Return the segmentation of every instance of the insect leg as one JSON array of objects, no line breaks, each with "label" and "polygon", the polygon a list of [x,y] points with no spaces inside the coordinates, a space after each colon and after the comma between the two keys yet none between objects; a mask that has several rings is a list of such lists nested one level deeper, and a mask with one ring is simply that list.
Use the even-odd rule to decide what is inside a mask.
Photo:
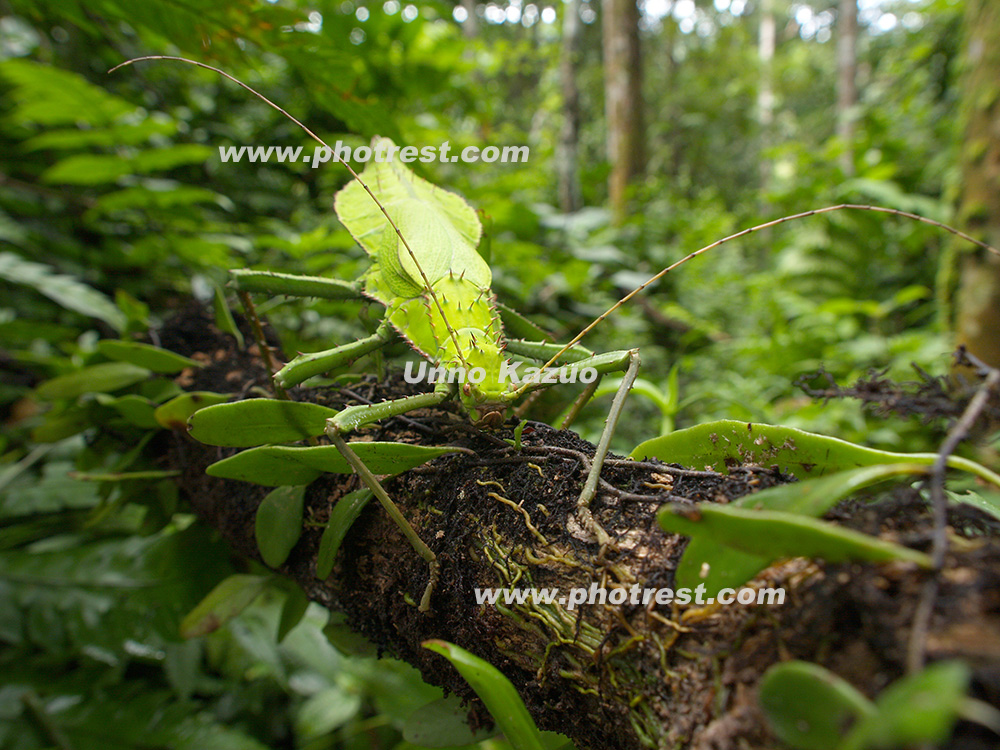
[{"label": "insect leg", "polygon": [[[518,339],[510,339],[505,344],[505,350],[509,353],[540,361],[544,361],[558,353],[560,363],[567,363],[578,362],[593,356],[593,352],[579,344],[563,351],[563,345],[546,342],[529,341]],[[584,404],[589,401],[599,384],[602,376],[599,376],[594,382],[588,385],[581,395],[574,401],[570,413],[560,426],[565,430],[571,423]],[[525,413],[538,395],[537,392],[521,403],[515,410],[515,415],[520,418]]]},{"label": "insect leg", "polygon": [[[591,467],[577,502],[578,514],[584,524],[594,535],[602,547],[607,546],[611,541],[610,537],[592,516],[589,506],[595,495],[604,461],[628,393],[637,376],[640,363],[638,348],[595,355],[551,369],[564,372],[568,375],[578,373],[586,368],[592,368],[600,375],[615,371],[626,371],[614,398],[593,458]],[[521,392],[546,387],[547,383],[533,383],[523,386]],[[594,392],[589,388],[583,394],[588,398]]]},{"label": "insect leg", "polygon": [[259,271],[243,269],[234,269],[229,272],[231,277],[229,285],[238,291],[276,295],[286,295],[300,297],[315,297],[334,300],[343,300],[358,299],[362,298],[359,281],[347,282],[336,279],[308,276],[302,276],[266,271]]},{"label": "insect leg", "polygon": [[396,334],[387,320],[383,319],[378,328],[372,335],[329,350],[305,354],[300,354],[275,374],[275,382],[283,388],[289,388],[300,383],[309,378],[349,364],[366,354],[380,348],[395,338]]},{"label": "insect leg", "polygon": [[372,492],[418,554],[429,565],[429,578],[419,604],[419,612],[427,612],[430,608],[430,599],[439,577],[439,564],[435,554],[423,541],[390,497],[379,481],[343,438],[342,434],[363,425],[386,418],[403,414],[418,408],[436,405],[450,398],[452,388],[446,383],[439,383],[434,392],[426,393],[374,404],[368,404],[346,408],[327,421],[326,434],[359,476],[362,481]]},{"label": "insect leg", "polygon": [[637,376],[640,363],[640,358],[638,349],[626,351],[626,358],[627,368],[619,388],[615,395],[599,441],[594,456],[592,467],[578,501],[578,507],[587,507],[595,495],[598,482],[605,457],[612,437],[623,408],[625,400]]},{"label": "insect leg", "polygon": [[587,385],[583,392],[573,402],[560,425],[560,429],[568,429],[575,420],[584,405],[586,405],[595,394],[603,378],[603,373],[600,373],[598,377],[591,383]]},{"label": "insect leg", "polygon": [[595,355],[592,351],[580,345],[575,345],[569,348],[554,343],[529,341],[517,339],[510,339],[505,342],[505,350],[509,353],[541,361],[545,361],[554,355],[559,354],[559,363],[567,363],[578,362]]},{"label": "insect leg", "polygon": [[[304,297],[314,297],[333,300],[361,299],[360,283],[319,277],[301,276],[265,271],[234,269],[230,271],[230,284],[248,302],[250,293]],[[350,363],[361,356],[382,346],[394,337],[388,323],[384,321],[372,336],[330,350],[298,356],[273,376],[276,387],[283,389],[299,384],[308,378]],[[265,342],[259,341],[260,346],[266,348]]]},{"label": "insect leg", "polygon": [[[575,363],[572,367],[579,368],[587,366],[589,361],[599,372],[625,368],[625,374],[614,398],[597,445],[590,470],[577,502],[578,514],[585,525],[594,534],[602,548],[606,546],[612,541],[607,533],[593,517],[589,506],[595,495],[606,455],[615,429],[623,409],[625,400],[637,376],[640,363],[639,349],[634,349],[623,353],[617,352],[598,356]],[[617,360],[611,362],[606,360],[618,354]]]}]

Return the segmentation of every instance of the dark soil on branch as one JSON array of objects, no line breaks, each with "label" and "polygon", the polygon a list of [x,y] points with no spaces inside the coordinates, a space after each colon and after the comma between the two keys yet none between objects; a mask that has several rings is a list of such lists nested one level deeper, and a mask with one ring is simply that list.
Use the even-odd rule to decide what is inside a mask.
[{"label": "dark soil on branch", "polygon": [[[516,420],[489,434],[472,427],[456,407],[414,411],[350,435],[351,439],[461,446],[474,452],[444,456],[384,483],[389,493],[441,562],[441,576],[428,615],[416,610],[429,570],[376,502],[369,503],[342,546],[332,576],[316,579],[316,558],[323,526],[338,498],[359,486],[355,477],[326,475],[309,486],[306,495],[306,529],[280,572],[298,582],[312,599],[346,615],[348,624],[385,652],[415,665],[428,681],[469,698],[471,721],[488,724],[488,716],[450,663],[420,645],[431,637],[454,642],[492,663],[512,680],[541,727],[565,733],[583,750],[657,748],[774,748],[755,698],[755,686],[769,665],[792,658],[819,662],[871,697],[903,674],[913,615],[926,575],[908,565],[829,565],[797,559],[765,570],[757,584],[787,587],[785,604],[697,609],[662,605],[584,605],[574,610],[545,605],[477,606],[474,589],[510,585],[569,589],[579,586],[670,588],[686,539],[660,531],[654,513],[665,502],[724,502],[792,479],[772,467],[742,467],[725,475],[655,462],[609,461],[592,511],[618,545],[603,555],[575,518],[575,505],[594,447],[574,434],[532,422],[524,429],[520,451],[510,445]],[[995,705],[1000,704],[1000,551],[996,523],[977,511],[964,509],[951,515],[954,538],[935,605],[927,647],[927,659],[966,657],[975,671],[974,694]],[[235,452],[201,445],[178,431],[172,440],[171,464],[183,470],[182,487],[193,509],[245,556],[259,560],[254,534],[255,509],[269,488],[206,477],[204,467]],[[206,313],[192,307],[158,333],[163,346],[207,362],[206,368],[181,375],[185,389],[229,392],[243,398],[268,385],[265,371],[253,352],[238,352],[232,337],[215,331]],[[838,522],[927,550],[932,524],[925,503],[917,492],[905,487],[878,503],[842,503],[832,515]],[[398,378],[380,383],[368,378],[347,389],[293,389],[290,397],[334,407],[407,395],[412,389]],[[969,724],[960,724],[950,748],[995,748],[997,738]]]}]

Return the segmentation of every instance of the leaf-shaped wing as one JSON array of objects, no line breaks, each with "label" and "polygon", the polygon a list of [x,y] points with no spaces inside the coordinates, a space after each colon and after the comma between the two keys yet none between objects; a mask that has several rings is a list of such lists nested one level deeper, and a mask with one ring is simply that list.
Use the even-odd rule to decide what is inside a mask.
[{"label": "leaf-shaped wing", "polygon": [[[380,208],[357,180],[351,182],[337,194],[334,205],[338,217],[358,242],[376,261],[366,283],[366,293],[386,304],[390,303],[389,292],[395,297],[413,297],[426,286],[420,273],[421,269],[431,284],[451,274],[462,276],[480,288],[488,288],[492,282],[490,268],[475,250],[481,235],[481,224],[475,212],[460,196],[436,187],[414,174],[397,159],[390,161],[370,161],[361,176],[406,239],[416,258],[415,263]],[[394,144],[386,138],[373,141],[373,151],[386,153]]]}]

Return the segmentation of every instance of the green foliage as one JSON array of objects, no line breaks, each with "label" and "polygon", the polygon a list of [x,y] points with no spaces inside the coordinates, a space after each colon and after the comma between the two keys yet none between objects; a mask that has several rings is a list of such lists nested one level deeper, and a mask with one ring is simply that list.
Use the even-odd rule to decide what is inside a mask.
[{"label": "green foliage", "polygon": [[201,363],[157,347],[139,342],[125,341],[105,340],[98,343],[97,348],[99,352],[110,359],[129,363],[160,374],[170,374],[179,372],[188,367],[203,367]]},{"label": "green foliage", "polygon": [[213,445],[233,447],[247,447],[265,445],[270,443],[293,442],[324,434],[326,420],[336,415],[338,411],[315,404],[273,399],[257,398],[212,406],[199,410],[191,416],[188,425],[191,436],[201,442]]},{"label": "green foliage", "polygon": [[279,487],[271,492],[263,499],[258,507],[255,518],[255,536],[262,558],[267,565],[274,568],[282,565],[300,537],[303,526],[303,512],[305,487]]},{"label": "green foliage", "polygon": [[78,370],[42,383],[36,390],[38,397],[48,400],[70,400],[87,393],[112,393],[145,380],[151,375],[151,371],[125,362],[110,362],[95,365]]},{"label": "green foliage", "polygon": [[873,703],[839,677],[817,665],[793,661],[776,665],[768,670],[761,682],[759,695],[761,704],[774,731],[782,740],[798,750],[886,750],[913,746],[923,743],[934,745],[946,741],[956,720],[970,711],[971,700],[966,696],[970,679],[969,667],[960,661],[944,661],[929,666],[920,672],[901,678],[883,690]]},{"label": "green foliage", "polygon": [[[327,293],[310,302],[275,299],[266,311],[288,354],[325,348],[372,332],[365,312],[342,300],[370,261],[332,214],[331,198],[349,179],[337,166],[220,161],[219,145],[306,145],[306,138],[263,104],[200,70],[152,64],[107,76],[107,69],[136,53],[179,53],[216,63],[258,88],[329,138],[358,147],[380,133],[403,145],[529,144],[528,164],[418,164],[419,176],[459,192],[487,216],[494,290],[525,318],[500,310],[510,334],[539,338],[528,317],[565,340],[637,282],[683,254],[760,219],[842,200],[879,201],[946,220],[957,181],[958,5],[941,0],[909,8],[919,23],[861,31],[855,179],[839,172],[832,87],[835,45],[812,35],[780,6],[774,76],[777,115],[772,133],[757,127],[757,16],[699,2],[697,34],[673,17],[643,19],[649,146],[647,175],[634,187],[631,222],[612,229],[604,211],[606,164],[598,9],[586,2],[578,71],[581,101],[580,168],[586,208],[567,217],[555,209],[560,104],[557,25],[481,22],[473,39],[451,20],[452,5],[416,3],[419,13],[330,1],[273,3],[10,0],[0,11],[0,289],[0,413],[5,429],[0,441],[0,746],[99,748],[156,744],[167,747],[413,748],[401,734],[413,712],[442,697],[402,664],[343,656],[326,642],[326,614],[274,585],[212,635],[181,643],[178,624],[215,585],[236,571],[225,546],[193,521],[161,463],[163,429],[182,429],[198,408],[229,400],[226,394],[183,394],[138,344],[188,297],[215,298],[217,327],[241,338],[219,289],[230,267],[322,276]],[[912,361],[934,374],[946,370],[950,272],[941,236],[926,228],[873,216],[845,214],[794,224],[725,248],[681,269],[595,331],[584,343],[596,351],[641,345],[649,399],[630,399],[619,450],[671,429],[730,417],[835,435],[897,454],[871,458],[877,464],[937,448],[941,426],[877,419],[848,402],[807,403],[791,383],[822,365],[844,384],[874,368],[906,378]],[[664,459],[724,460],[689,432]],[[575,395],[562,387],[545,393],[528,416],[548,420]],[[585,409],[579,428],[593,438],[604,420],[606,404]],[[952,497],[996,513],[989,489]],[[800,486],[800,502],[814,508],[836,495]],[[331,563],[340,524],[329,523],[323,544]],[[712,544],[713,573],[734,550]],[[865,472],[830,480],[846,493]],[[762,456],[740,438],[740,455]],[[846,469],[857,456],[834,452]]]},{"label": "green foliage", "polygon": [[224,403],[229,399],[229,395],[203,391],[191,391],[179,395],[171,399],[157,408],[153,414],[158,424],[168,429],[186,429],[190,418],[200,409]]},{"label": "green foliage", "polygon": [[759,685],[758,699],[776,735],[789,746],[803,750],[837,750],[847,730],[862,717],[875,714],[874,705],[862,694],[844,680],[815,664],[799,661],[791,661],[775,665],[766,672]]},{"label": "green foliage", "polygon": [[320,541],[316,564],[316,575],[318,579],[324,580],[331,575],[337,553],[343,540],[351,526],[372,497],[372,492],[366,488],[354,491],[345,495],[334,505]]},{"label": "green foliage", "polygon": [[659,511],[658,520],[662,528],[670,532],[709,539],[748,554],[767,558],[768,563],[791,557],[812,557],[835,563],[850,560],[864,560],[876,562],[901,561],[914,563],[924,568],[932,568],[930,558],[923,553],[829,523],[795,514],[776,511],[751,510],[705,503],[696,506],[668,505]]},{"label": "green foliage", "polygon": [[[814,434],[790,427],[722,420],[682,430],[646,441],[632,451],[633,458],[655,457],[665,461],[726,471],[729,465],[757,464],[765,466],[777,466],[799,478],[821,475],[856,467],[901,462],[930,466],[936,460],[936,454],[899,453],[873,449],[828,436]],[[1000,476],[975,462],[956,456],[949,456],[948,465],[977,475],[1000,486]]]},{"label": "green foliage", "polygon": [[[211,476],[250,482],[270,486],[284,486],[308,484],[325,472],[332,473],[350,474],[353,470],[334,445],[310,447],[282,446],[267,446],[246,450],[210,465],[206,471]],[[357,442],[351,447],[374,474],[393,474],[400,473],[449,452],[455,452],[453,448],[377,442]]]},{"label": "green foliage", "polygon": [[430,747],[455,747],[469,745],[490,736],[490,732],[482,730],[474,731],[469,727],[467,710],[463,708],[458,697],[453,695],[424,706],[412,715],[404,728],[404,738],[415,745]]},{"label": "green foliage", "polygon": [[965,702],[972,671],[967,664],[957,660],[942,662],[929,666],[919,673],[900,679],[881,692],[876,699],[876,711],[862,718],[843,742],[843,750],[860,750],[864,748],[888,748],[909,746],[920,743],[938,744],[947,740]]},{"label": "green foliage", "polygon": [[[729,465],[754,464],[777,467],[796,476],[814,478],[770,488],[740,499],[725,508],[709,504],[665,507],[658,517],[663,528],[692,537],[675,573],[679,585],[693,587],[703,582],[712,594],[725,587],[736,587],[748,581],[772,562],[786,556],[817,556],[832,560],[849,553],[869,560],[892,553],[888,545],[811,520],[825,514],[835,503],[871,485],[900,476],[925,474],[936,459],[936,454],[904,454],[875,450],[833,438],[784,427],[723,420],[682,430],[642,443],[632,454],[639,459],[651,455],[662,460],[725,471]],[[1000,477],[985,467],[962,457],[950,456],[947,463],[1000,486]],[[909,560],[926,565],[926,558],[909,556]],[[896,547],[896,553],[909,554]]]},{"label": "green foliage", "polygon": [[225,294],[220,286],[216,285],[213,297],[213,310],[216,327],[220,330],[233,336],[239,348],[243,349],[245,345],[243,336],[237,325],[225,298]]},{"label": "green foliage", "polygon": [[101,320],[117,330],[123,330],[126,322],[123,314],[109,299],[91,287],[70,276],[54,273],[49,266],[25,260],[14,253],[5,251],[0,254],[0,279],[14,283],[23,284],[48,297],[67,309]]},{"label": "green foliage", "polygon": [[423,646],[447,658],[461,674],[481,699],[488,709],[514,750],[557,750],[567,744],[567,739],[555,733],[543,733],[539,731],[520,697],[508,679],[488,662],[453,644],[443,641],[424,641]]},{"label": "green foliage", "polygon": [[[691,587],[704,583],[710,596],[727,587],[737,587],[748,581],[780,556],[769,548],[764,550],[748,549],[742,537],[754,533],[752,522],[744,525],[737,519],[726,519],[734,539],[728,539],[722,534],[717,536],[709,532],[709,526],[692,525],[666,515],[661,517],[669,524],[675,522],[688,527],[692,537],[677,568],[676,579],[679,585]],[[914,464],[878,464],[873,466],[851,469],[823,477],[769,488],[736,500],[728,507],[734,510],[777,511],[781,519],[789,522],[791,514],[801,517],[814,518],[822,516],[839,501],[869,486],[901,476],[913,476],[925,473],[925,468]],[[808,554],[805,544],[798,546],[796,540],[791,539],[792,549],[787,554]],[[770,528],[764,520],[763,526],[770,532]],[[824,531],[833,531],[827,526]]]},{"label": "green foliage", "polygon": [[963,493],[952,492],[948,492],[949,497],[954,502],[972,506],[986,513],[996,519],[1000,521],[1000,494],[996,491],[984,491],[979,492],[967,491]]},{"label": "green foliage", "polygon": [[192,610],[185,617],[180,624],[179,634],[185,638],[192,638],[213,632],[246,609],[263,591],[268,579],[262,576],[238,574],[230,576],[222,581]]}]

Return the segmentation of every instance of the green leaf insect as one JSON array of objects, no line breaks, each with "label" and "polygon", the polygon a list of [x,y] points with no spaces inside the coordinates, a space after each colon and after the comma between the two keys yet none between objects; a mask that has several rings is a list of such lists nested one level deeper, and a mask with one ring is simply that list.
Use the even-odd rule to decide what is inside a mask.
[{"label": "green leaf insect", "polygon": [[[665,268],[617,302],[565,345],[508,338],[503,325],[506,318],[512,331],[532,331],[521,317],[506,311],[493,300],[491,268],[477,250],[483,230],[476,212],[459,196],[434,186],[394,159],[370,161],[360,175],[309,128],[266,97],[222,70],[182,57],[152,56],[130,60],[111,70],[143,60],[173,60],[208,69],[237,84],[291,120],[348,170],[354,179],[338,193],[333,204],[340,220],[370,257],[371,265],[359,280],[350,281],[249,270],[234,270],[231,282],[252,319],[256,320],[250,294],[293,295],[338,300],[367,298],[383,305],[386,311],[376,331],[370,336],[324,351],[300,354],[272,376],[276,396],[284,398],[291,387],[344,366],[402,337],[440,377],[432,391],[380,403],[351,406],[329,416],[297,409],[287,425],[279,427],[273,421],[276,411],[260,414],[264,441],[316,440],[319,417],[327,438],[395,522],[428,566],[428,578],[418,609],[428,612],[439,572],[438,559],[391,500],[367,459],[359,455],[363,443],[348,443],[342,436],[371,423],[456,399],[479,427],[494,428],[502,424],[510,408],[530,392],[557,383],[584,382],[586,386],[561,425],[567,427],[597,390],[604,374],[623,372],[576,506],[577,521],[602,549],[614,543],[590,510],[610,442],[641,364],[637,348],[596,354],[579,345],[581,338],[625,303],[675,268],[728,241],[794,219],[850,208],[892,214],[943,228],[993,252],[999,251],[938,222],[892,208],[839,204],[777,219],[742,231],[697,250]],[[210,473],[278,486],[307,483],[337,462],[308,452],[331,446],[295,449],[266,446],[256,447],[211,466]],[[236,434],[241,416],[239,403],[219,405],[192,420],[194,434],[214,444],[249,445],[246,429],[240,437],[220,437],[229,425]],[[372,153],[392,154],[396,144],[376,137]],[[262,459],[266,477],[250,465]]]},{"label": "green leaf insect", "polygon": [[[553,383],[582,381],[589,384],[563,424],[567,426],[593,394],[605,372],[625,371],[578,504],[581,523],[605,547],[611,539],[588,511],[613,432],[640,363],[637,349],[595,355],[584,347],[508,339],[490,287],[492,276],[489,266],[476,251],[482,232],[479,216],[460,196],[433,186],[396,161],[371,162],[360,176],[342,160],[354,178],[334,199],[338,217],[373,260],[370,269],[356,282],[247,270],[232,271],[232,283],[247,304],[251,293],[291,294],[332,299],[370,298],[385,306],[385,315],[374,335],[329,350],[299,355],[272,376],[277,395],[312,377],[330,372],[401,337],[440,373],[457,373],[438,381],[433,391],[372,405],[353,406],[331,415],[294,404],[269,407],[223,404],[195,413],[190,424],[192,435],[211,444],[237,446],[316,438],[319,418],[328,438],[383,506],[429,566],[428,580],[419,607],[427,612],[438,575],[438,559],[392,502],[368,461],[358,456],[366,444],[349,445],[341,436],[373,422],[456,398],[480,426],[498,427],[509,409],[527,393]],[[306,484],[325,471],[340,470],[340,464],[324,454],[322,461],[311,460],[328,446],[299,449],[262,445],[212,465],[208,473],[276,486]],[[147,59],[173,59],[211,70],[240,85],[288,117],[322,145],[327,146],[316,134],[265,97],[221,70],[184,58],[158,56],[127,61],[124,65]],[[530,378],[518,370],[527,359],[541,364]],[[373,150],[395,147],[388,139],[375,139]],[[400,452],[413,446],[398,446],[387,450]]]}]

